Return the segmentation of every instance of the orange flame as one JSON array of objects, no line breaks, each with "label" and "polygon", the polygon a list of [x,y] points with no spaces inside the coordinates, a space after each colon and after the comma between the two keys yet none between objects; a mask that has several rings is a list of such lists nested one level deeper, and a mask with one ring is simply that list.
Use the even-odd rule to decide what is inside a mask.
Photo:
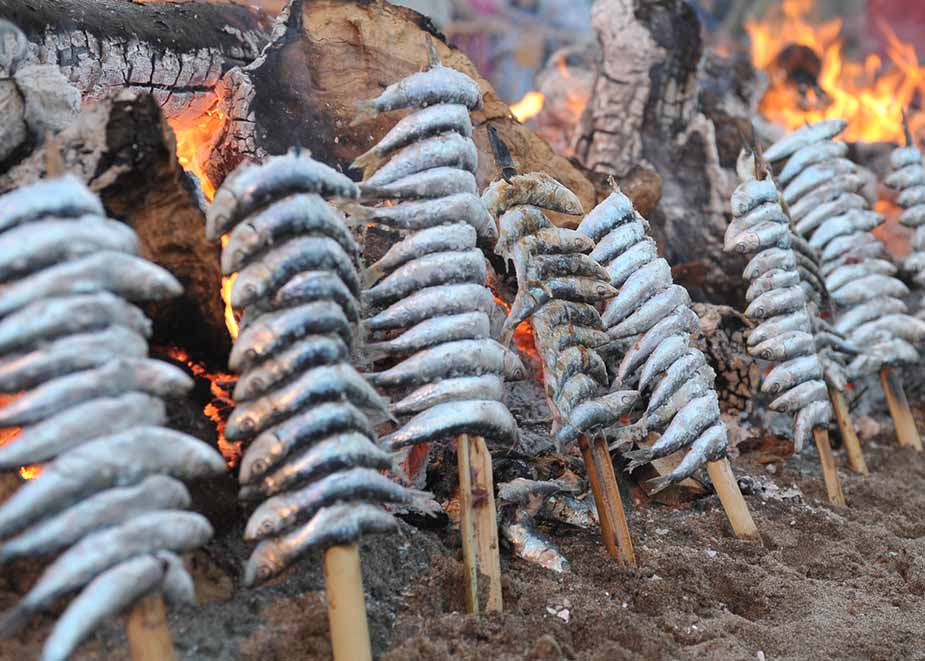
[{"label": "orange flame", "polygon": [[[790,130],[825,119],[844,118],[850,123],[843,137],[850,141],[880,141],[903,142],[903,133],[900,120],[901,112],[917,97],[925,98],[925,67],[920,66],[913,46],[901,41],[885,22],[877,26],[888,39],[887,63],[875,54],[869,54],[863,62],[848,61],[843,55],[840,18],[815,25],[811,21],[812,0],[784,0],[782,6],[771,11],[761,20],[746,21],[746,29],[751,38],[753,64],[769,73],[769,87],[760,104],[762,115]],[[790,45],[804,46],[815,52],[821,63],[816,86],[802,89],[789,80],[786,72],[776,61],[781,52]],[[917,113],[909,118],[913,131],[919,135],[925,129],[925,114]]]},{"label": "orange flame", "polygon": [[178,161],[184,169],[196,175],[199,180],[204,194],[207,200],[211,201],[215,193],[215,186],[208,176],[205,169],[214,146],[221,134],[225,123],[225,114],[217,107],[218,96],[212,108],[192,122],[188,124],[177,118],[167,120],[176,136],[177,157]]},{"label": "orange flame", "polygon": [[224,431],[226,427],[228,414],[234,406],[234,401],[229,389],[236,380],[237,376],[221,372],[211,372],[203,365],[193,360],[185,350],[177,347],[171,347],[166,350],[167,355],[188,367],[194,376],[208,380],[213,400],[204,406],[203,412],[208,419],[214,423],[217,435],[217,446],[228,464],[232,468],[237,464],[242,455],[242,442],[230,442],[225,438]]},{"label": "orange flame", "polygon": [[543,107],[545,99],[544,95],[540,92],[536,91],[530,91],[519,101],[510,106],[511,112],[518,121],[522,123],[539,114]]}]

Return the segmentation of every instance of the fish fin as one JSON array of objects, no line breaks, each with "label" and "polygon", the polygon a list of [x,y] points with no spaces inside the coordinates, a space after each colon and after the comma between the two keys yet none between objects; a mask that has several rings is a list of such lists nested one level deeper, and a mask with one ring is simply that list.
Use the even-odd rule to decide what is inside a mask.
[{"label": "fish fin", "polygon": [[668,474],[649,480],[645,483],[649,490],[648,495],[652,496],[670,486],[674,483],[672,474]]},{"label": "fish fin", "polygon": [[0,618],[0,639],[10,638],[21,630],[28,620],[32,613],[32,609],[23,605],[22,601],[21,603],[5,613]]},{"label": "fish fin", "polygon": [[362,357],[365,361],[368,364],[390,356],[395,355],[395,351],[390,350],[390,342],[386,341],[367,344],[363,347]]},{"label": "fish fin", "polygon": [[366,100],[358,101],[354,104],[357,114],[348,126],[352,127],[356,126],[372,119],[378,115],[379,113],[376,107],[376,99],[370,99]]},{"label": "fish fin", "polygon": [[443,509],[440,504],[436,501],[433,493],[427,491],[410,488],[406,490],[409,496],[410,501],[409,506],[413,507],[428,517],[436,517],[443,514]]},{"label": "fish fin", "polygon": [[641,449],[634,451],[627,452],[623,455],[631,460],[625,470],[630,473],[636,469],[650,462],[652,458],[651,451],[648,449]]},{"label": "fish fin", "polygon": [[346,221],[348,225],[365,225],[373,215],[374,211],[370,208],[355,202],[347,202],[339,206],[341,211],[347,215]]},{"label": "fish fin", "polygon": [[364,170],[364,178],[368,176],[365,171],[371,170],[374,171],[378,169],[384,160],[385,159],[377,154],[374,148],[356,158],[351,164],[351,168],[357,170]]}]

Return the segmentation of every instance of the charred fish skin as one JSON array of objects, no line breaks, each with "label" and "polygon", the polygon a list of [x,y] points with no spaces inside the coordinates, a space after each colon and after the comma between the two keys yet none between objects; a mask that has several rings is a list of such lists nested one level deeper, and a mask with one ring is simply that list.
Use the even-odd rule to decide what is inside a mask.
[{"label": "charred fish skin", "polygon": [[[492,241],[497,238],[497,228],[495,222],[476,194],[469,192],[460,192],[444,196],[435,196],[431,199],[409,200],[392,206],[370,207],[351,205],[347,207],[353,222],[374,223],[382,224],[394,229],[417,232],[442,226],[452,222],[465,222],[475,229],[478,237],[483,240]],[[455,170],[439,168],[435,171],[442,176],[451,176]],[[422,173],[421,177],[430,176]]]},{"label": "charred fish skin", "polygon": [[511,181],[499,180],[492,183],[481,196],[487,210],[488,209],[496,219],[512,207],[526,205],[572,215],[579,215],[583,213],[581,202],[573,192],[548,174],[540,172],[511,176]]},{"label": "charred fish skin", "polygon": [[65,218],[76,218],[86,214],[99,217],[106,215],[101,202],[88,188],[73,175],[66,175],[62,177],[41,181],[31,185],[22,187],[0,198],[0,232],[4,232],[16,226],[46,217]]},{"label": "charred fish skin", "polygon": [[350,125],[356,125],[380,113],[407,108],[424,108],[438,104],[451,104],[460,105],[470,110],[479,108],[482,103],[481,92],[477,83],[467,75],[452,68],[437,64],[424,71],[413,74],[389,86],[375,99],[358,102],[357,106],[360,112]]}]

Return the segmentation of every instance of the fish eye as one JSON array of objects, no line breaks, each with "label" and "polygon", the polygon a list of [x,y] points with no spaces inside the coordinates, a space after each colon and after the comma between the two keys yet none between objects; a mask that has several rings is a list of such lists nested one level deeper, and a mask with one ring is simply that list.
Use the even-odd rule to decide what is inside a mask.
[{"label": "fish eye", "polygon": [[246,355],[248,359],[252,361],[257,359],[259,357],[257,352],[255,349],[251,348],[246,351]]},{"label": "fish eye", "polygon": [[273,526],[270,520],[266,520],[260,524],[258,531],[261,535],[265,535],[271,533],[273,529]]},{"label": "fish eye", "polygon": [[238,249],[234,253],[235,258],[238,263],[242,262],[247,256],[247,252],[242,249]]},{"label": "fish eye", "polygon": [[256,573],[259,580],[264,580],[272,576],[272,568],[266,565],[260,565],[257,569]]},{"label": "fish eye", "polygon": [[252,432],[255,426],[255,422],[252,418],[246,417],[241,421],[241,428],[246,432]]},{"label": "fish eye", "polygon": [[264,472],[266,462],[262,459],[257,459],[253,464],[252,473],[259,474]]}]

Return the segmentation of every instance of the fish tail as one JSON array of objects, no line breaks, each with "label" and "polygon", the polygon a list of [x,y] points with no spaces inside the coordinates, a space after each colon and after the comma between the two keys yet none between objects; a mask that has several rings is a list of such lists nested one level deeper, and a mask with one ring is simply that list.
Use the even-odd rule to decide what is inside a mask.
[{"label": "fish tail", "polygon": [[347,202],[341,205],[341,211],[348,215],[346,219],[348,224],[355,225],[365,225],[374,216],[374,210],[370,208],[355,202]]},{"label": "fish tail", "polygon": [[370,288],[378,281],[382,278],[384,274],[380,262],[376,262],[365,269],[363,273],[363,287],[366,289]]},{"label": "fish tail", "polygon": [[646,484],[649,489],[649,496],[653,495],[661,491],[670,486],[674,483],[673,474],[667,474],[647,481]]},{"label": "fish tail", "polygon": [[377,116],[379,113],[376,107],[376,99],[368,99],[370,100],[357,101],[354,105],[358,113],[350,123],[349,126],[353,127],[370,120]]},{"label": "fish tail", "polygon": [[364,170],[364,179],[368,176],[367,171],[374,171],[378,169],[384,159],[376,153],[375,147],[356,158],[351,164],[351,169]]},{"label": "fish tail", "polygon": [[413,489],[405,489],[410,501],[410,505],[425,515],[431,517],[435,517],[441,514],[443,510],[439,503],[437,503],[432,493],[423,490]]},{"label": "fish tail", "polygon": [[391,349],[391,342],[387,341],[383,341],[366,344],[363,348],[363,356],[368,364],[380,359],[388,357],[394,353]]},{"label": "fish tail", "polygon": [[32,608],[25,606],[21,601],[21,603],[5,613],[0,618],[0,639],[11,637],[20,631],[26,623],[32,612]]},{"label": "fish tail", "polygon": [[626,469],[627,472],[632,472],[637,468],[650,462],[651,458],[651,452],[647,449],[627,452],[624,456],[631,460]]}]

